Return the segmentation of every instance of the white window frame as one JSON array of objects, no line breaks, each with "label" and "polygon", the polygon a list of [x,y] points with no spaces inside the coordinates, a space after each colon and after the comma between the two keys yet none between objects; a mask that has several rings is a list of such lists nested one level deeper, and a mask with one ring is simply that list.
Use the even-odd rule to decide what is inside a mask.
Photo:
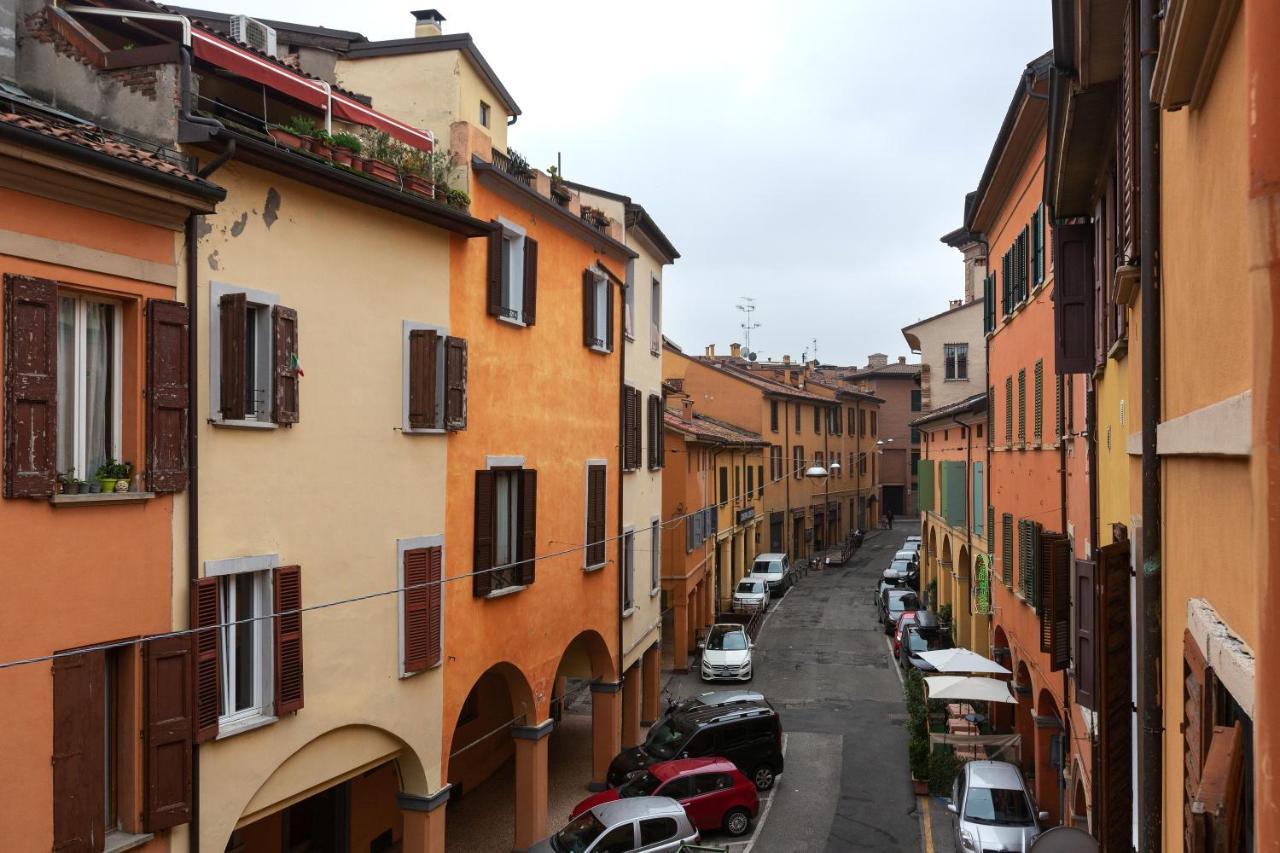
[{"label": "white window frame", "polygon": [[253,653],[260,666],[254,686],[254,704],[249,708],[229,713],[222,713],[232,694],[230,686],[235,681],[235,659],[230,638],[231,623],[247,617],[230,612],[227,603],[232,599],[226,591],[225,579],[234,578],[237,584],[245,577],[255,585],[255,608],[259,615],[265,616],[273,613],[273,569],[278,566],[278,554],[268,554],[205,562],[205,577],[219,577],[218,591],[221,653],[219,657],[219,673],[223,706],[219,708],[218,740],[274,721],[274,627],[271,618],[260,618],[249,624],[234,626],[241,629],[249,626],[253,631]]},{"label": "white window frame", "polygon": [[[113,383],[109,392],[112,404],[112,421],[109,426],[112,438],[110,456],[119,461],[121,456],[122,404],[122,366],[124,305],[122,301],[59,288],[57,292],[57,312],[60,318],[61,300],[66,298],[75,300],[74,334],[75,338],[73,406],[72,413],[73,428],[72,459],[67,460],[79,479],[92,480],[97,471],[86,471],[86,384],[84,380],[86,371],[87,308],[90,303],[113,306],[115,316],[113,321],[111,350]],[[61,435],[55,437],[56,446],[61,446]],[[54,370],[60,372],[60,368],[56,365]],[[59,350],[58,357],[60,361],[62,355]],[[63,427],[59,420],[59,431]]]},{"label": "white window frame", "polygon": [[502,217],[498,218],[503,230],[503,238],[502,281],[499,320],[523,327],[525,325],[522,319],[523,303],[525,246],[526,230],[521,226]]},{"label": "white window frame", "polygon": [[279,304],[279,295],[267,292],[215,281],[210,281],[209,321],[209,420],[214,426],[259,429],[276,429],[277,425],[271,420],[271,401],[267,399],[264,417],[250,416],[246,411],[246,418],[233,420],[221,418],[221,320],[220,301],[222,296],[234,293],[243,293],[251,309],[265,315],[267,321],[265,327],[259,326],[255,347],[265,346],[267,357],[264,363],[258,365],[259,376],[264,380],[269,396],[274,374],[274,347],[272,343],[272,309]]},{"label": "white window frame", "polygon": [[661,534],[662,530],[660,516],[651,516],[650,524],[651,538],[651,584],[650,597],[657,596],[661,590]]},{"label": "white window frame", "polygon": [[[402,432],[407,435],[435,435],[448,433],[444,428],[446,338],[448,334],[448,326],[402,320]],[[437,332],[436,359],[436,374],[437,426],[426,428],[415,428],[411,426],[409,414],[410,380],[410,332],[419,330],[431,330]]]},{"label": "white window frame", "polygon": [[[944,343],[944,381],[968,381],[968,344],[963,342]],[[963,348],[965,363],[965,375],[952,375],[952,368],[956,368],[954,372],[958,374],[959,359],[958,355]],[[949,359],[948,352],[953,354]]]},{"label": "white window frame", "polygon": [[657,275],[651,275],[650,290],[650,350],[652,355],[661,356],[662,322],[662,281]]},{"label": "white window frame", "polygon": [[479,104],[479,120],[482,127],[489,128],[492,116],[492,107],[486,102],[480,99]]},{"label": "white window frame", "polygon": [[593,467],[601,467],[605,469],[606,487],[607,493],[608,471],[608,463],[606,459],[587,459],[584,471],[584,490],[583,541],[584,545],[583,554],[583,570],[589,572],[601,569],[608,563],[607,550],[608,537],[606,530],[605,543],[605,557],[598,563],[588,563],[589,546],[592,544],[589,538],[590,496],[590,472]]},{"label": "white window frame", "polygon": [[636,298],[635,289],[635,259],[628,259],[626,267],[626,285],[624,299],[624,324],[623,329],[624,337],[629,341],[635,341],[635,317],[636,313],[635,306]]},{"label": "white window frame", "polygon": [[[404,658],[405,644],[405,622],[406,586],[404,574],[404,556],[407,551],[423,548],[439,547],[441,551],[441,584],[444,584],[445,548],[445,537],[441,534],[396,540],[396,560],[395,571],[397,594],[397,637],[398,675],[402,680],[422,673],[406,671]],[[443,665],[446,653],[445,648],[446,629],[445,624],[447,608],[444,607],[444,588],[441,592],[440,625],[440,645],[441,653],[440,662],[424,671],[430,671]]]},{"label": "white window frame", "polygon": [[610,284],[608,276],[597,268],[589,270],[594,277],[595,284],[594,303],[594,320],[593,337],[601,343],[590,346],[592,350],[603,353],[610,353],[608,342],[609,323],[608,310],[608,288]]},{"label": "white window frame", "polygon": [[622,615],[625,619],[636,611],[635,596],[635,529],[633,525],[624,526],[621,551],[622,557]]},{"label": "white window frame", "polygon": [[[525,456],[500,456],[488,455],[486,459],[486,470],[496,470],[496,473],[517,475],[516,486],[523,487],[519,477],[525,469]],[[501,587],[496,587],[485,597],[492,598],[499,597],[526,589],[527,585],[514,582]],[[516,560],[499,561],[497,554],[497,528],[495,523],[495,534],[493,543],[494,555],[493,566],[513,564]],[[519,533],[512,544],[513,553],[518,555],[519,541]],[[520,522],[517,503],[515,526],[518,531]],[[496,504],[497,481],[494,483]],[[493,576],[495,583],[499,576],[494,572]],[[495,506],[495,520],[498,515]]]}]

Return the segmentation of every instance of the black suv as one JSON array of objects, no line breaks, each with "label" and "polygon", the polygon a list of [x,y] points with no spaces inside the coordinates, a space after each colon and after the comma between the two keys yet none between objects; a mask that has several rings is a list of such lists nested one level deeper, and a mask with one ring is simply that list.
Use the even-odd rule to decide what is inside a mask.
[{"label": "black suv", "polygon": [[717,705],[705,705],[678,709],[652,727],[643,745],[622,752],[611,761],[607,776],[609,786],[617,786],[625,782],[630,773],[658,762],[680,758],[701,757],[722,757],[732,762],[762,791],[772,787],[777,775],[783,772],[782,731],[779,715],[764,698]]}]

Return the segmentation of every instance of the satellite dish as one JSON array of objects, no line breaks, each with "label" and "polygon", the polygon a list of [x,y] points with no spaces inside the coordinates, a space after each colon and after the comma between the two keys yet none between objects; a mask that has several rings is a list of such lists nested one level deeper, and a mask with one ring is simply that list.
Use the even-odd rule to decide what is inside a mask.
[{"label": "satellite dish", "polygon": [[1074,827],[1055,827],[1040,835],[1030,847],[1031,853],[1097,853],[1100,849],[1096,840],[1086,832]]},{"label": "satellite dish", "polygon": [[748,359],[754,363],[757,359],[757,353],[753,352],[748,352]]}]

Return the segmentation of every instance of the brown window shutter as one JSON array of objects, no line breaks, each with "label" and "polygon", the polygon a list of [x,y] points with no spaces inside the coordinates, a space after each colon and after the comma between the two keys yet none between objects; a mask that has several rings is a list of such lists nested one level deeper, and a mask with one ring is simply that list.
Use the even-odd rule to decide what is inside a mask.
[{"label": "brown window shutter", "polygon": [[633,389],[624,385],[622,397],[622,422],[621,429],[622,433],[623,465],[624,470],[631,470],[635,467],[632,462],[633,409],[632,405]]},{"label": "brown window shutter", "polygon": [[104,770],[104,718],[105,654],[100,651],[71,655],[54,659],[52,667],[53,685],[53,852],[58,853],[95,853],[102,850],[105,835],[103,812]]},{"label": "brown window shutter", "polygon": [[215,738],[218,734],[221,709],[221,675],[220,670],[221,632],[218,627],[220,614],[218,582],[216,578],[197,578],[192,589],[192,611],[190,624],[193,629],[198,629],[194,635],[195,654],[194,697],[194,734],[196,742],[202,742]]},{"label": "brown window shutter", "polygon": [[416,548],[404,552],[403,560],[404,606],[403,647],[402,651],[404,672],[408,673],[424,671],[431,665],[431,653],[433,644],[438,649],[439,642],[432,643],[431,632],[431,609],[432,603],[431,586],[431,551],[440,549]]},{"label": "brown window shutter", "polygon": [[1189,630],[1184,630],[1184,718],[1183,722],[1184,788],[1183,804],[1184,812],[1184,850],[1188,853],[1208,853],[1207,825],[1203,815],[1196,814],[1191,806],[1203,778],[1204,762],[1212,734],[1211,722],[1212,712],[1207,693],[1208,680],[1207,663]]},{"label": "brown window shutter", "polygon": [[437,666],[442,662],[443,640],[443,549],[437,546],[429,549],[428,572],[428,639],[427,668]]},{"label": "brown window shutter", "polygon": [[1070,664],[1070,644],[1068,635],[1070,628],[1070,610],[1071,562],[1070,543],[1066,536],[1058,533],[1042,532],[1039,537],[1040,553],[1037,567],[1039,571],[1038,594],[1041,613],[1041,651],[1050,654],[1052,672],[1064,669]]},{"label": "brown window shutter", "polygon": [[605,559],[605,542],[607,477],[607,467],[598,465],[589,467],[588,478],[587,515],[587,541],[588,545],[586,565],[593,566],[603,563]]},{"label": "brown window shutter", "polygon": [[192,815],[192,696],[193,662],[192,639],[189,635],[148,640],[145,644],[145,788],[143,826],[146,831],[154,832],[189,822]]},{"label": "brown window shutter", "polygon": [[502,311],[502,270],[506,243],[502,226],[496,221],[491,221],[493,230],[489,233],[487,248],[487,265],[486,312],[491,316],[500,316]]},{"label": "brown window shutter", "polygon": [[[54,493],[57,474],[57,354],[58,302],[56,283],[47,280],[5,275],[4,295],[4,497],[45,497]],[[78,476],[89,476],[84,472],[77,472]]]},{"label": "brown window shutter", "polygon": [[1247,747],[1241,722],[1237,721],[1231,726],[1215,726],[1212,730],[1199,787],[1191,803],[1192,814],[1202,820],[1206,837],[1205,849],[1219,853],[1240,850],[1244,756]]},{"label": "brown window shutter", "polygon": [[147,476],[148,488],[154,492],[177,492],[186,488],[188,481],[188,383],[189,351],[188,344],[189,312],[187,306],[176,302],[152,299],[147,303]]},{"label": "brown window shutter", "polygon": [[494,515],[496,496],[494,471],[478,470],[476,474],[474,514],[473,553],[473,595],[482,597],[489,594],[493,587],[492,569],[494,568]]},{"label": "brown window shutter", "polygon": [[651,470],[659,468],[658,440],[659,428],[659,398],[653,395],[649,395],[647,403],[648,447],[648,466]]},{"label": "brown window shutter", "polygon": [[275,647],[275,715],[280,716],[300,710],[304,705],[304,683],[301,580],[299,565],[276,567],[273,572],[274,624]]},{"label": "brown window shutter", "polygon": [[605,283],[606,293],[606,320],[605,324],[606,328],[606,349],[612,352],[614,347],[615,288],[612,282],[606,279]]},{"label": "brown window shutter", "polygon": [[632,389],[632,418],[631,422],[632,428],[632,440],[631,444],[632,454],[631,465],[633,469],[639,469],[641,465],[641,434],[642,402],[643,396],[638,389]]},{"label": "brown window shutter", "polygon": [[409,334],[409,426],[414,429],[434,428],[438,426],[436,391],[437,385],[437,352],[438,334],[433,330],[411,330]]},{"label": "brown window shutter", "polygon": [[1095,615],[1095,562],[1075,559],[1075,595],[1076,629],[1074,659],[1075,673],[1075,694],[1077,705],[1097,711],[1096,692],[1095,658],[1097,653]]},{"label": "brown window shutter", "polygon": [[1078,224],[1074,225],[1060,225],[1053,229],[1055,280],[1054,291],[1056,372],[1060,374],[1092,372],[1095,365],[1094,340],[1094,289],[1093,285],[1094,259],[1093,224]]},{"label": "brown window shutter", "polygon": [[537,241],[527,236],[524,240],[524,262],[523,279],[522,320],[527,326],[535,326],[536,316],[537,281],[538,265],[538,246]]},{"label": "brown window shutter", "polygon": [[219,299],[220,327],[220,416],[226,420],[243,420],[246,414],[246,388],[245,383],[246,361],[246,327],[247,301],[245,293],[227,293]]},{"label": "brown window shutter", "polygon": [[595,301],[594,297],[595,281],[595,274],[589,269],[583,271],[583,302],[584,346],[591,347],[596,345],[595,332]]},{"label": "brown window shutter", "polygon": [[537,471],[525,469],[521,473],[520,502],[519,512],[520,526],[519,557],[520,561],[518,583],[522,585],[531,585],[535,579],[537,497]]},{"label": "brown window shutter", "polygon": [[1131,674],[1129,542],[1118,542],[1099,549],[1096,581],[1099,587],[1097,628],[1096,633],[1098,648],[1095,656],[1099,742],[1098,753],[1101,800],[1099,820],[1099,839],[1107,850],[1131,849],[1132,815],[1131,777],[1133,708]]},{"label": "brown window shutter", "polygon": [[274,350],[273,419],[276,424],[293,424],[299,422],[299,384],[298,327],[296,310],[277,305],[272,308],[272,335]]},{"label": "brown window shutter", "polygon": [[468,417],[468,398],[467,394],[468,376],[468,354],[467,343],[465,339],[450,336],[445,339],[446,370],[445,377],[445,427],[449,430],[466,430]]}]

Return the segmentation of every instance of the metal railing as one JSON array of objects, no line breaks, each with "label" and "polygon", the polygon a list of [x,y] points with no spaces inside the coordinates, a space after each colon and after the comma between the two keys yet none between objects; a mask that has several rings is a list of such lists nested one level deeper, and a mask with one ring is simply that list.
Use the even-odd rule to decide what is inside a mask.
[{"label": "metal railing", "polygon": [[506,154],[496,149],[492,149],[492,165],[499,170],[520,181],[527,185],[532,185],[532,175],[527,172],[517,168],[510,157]]}]

